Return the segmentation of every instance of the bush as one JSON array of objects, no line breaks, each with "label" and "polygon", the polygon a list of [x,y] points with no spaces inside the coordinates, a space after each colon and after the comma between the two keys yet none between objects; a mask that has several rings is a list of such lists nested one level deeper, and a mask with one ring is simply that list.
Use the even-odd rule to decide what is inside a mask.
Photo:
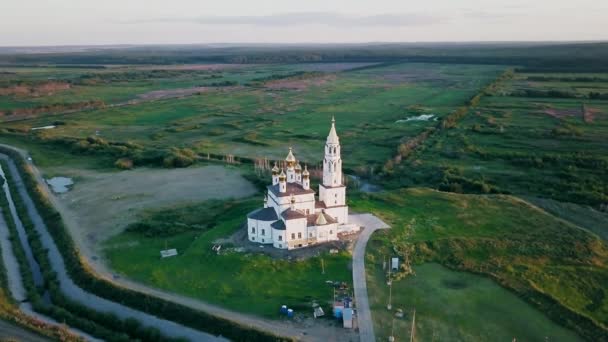
[{"label": "bush", "polygon": [[133,161],[131,159],[127,158],[119,158],[114,164],[117,168],[125,170],[132,169],[134,165]]}]

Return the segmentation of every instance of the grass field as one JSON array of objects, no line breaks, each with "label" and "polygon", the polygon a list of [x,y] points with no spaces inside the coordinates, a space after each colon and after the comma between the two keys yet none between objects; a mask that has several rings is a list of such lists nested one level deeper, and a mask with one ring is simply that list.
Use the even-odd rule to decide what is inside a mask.
[{"label": "grass field", "polygon": [[[193,221],[200,218],[200,212],[204,212],[210,226],[178,233],[165,237],[147,237],[142,233],[125,232],[109,240],[105,245],[105,253],[111,267],[120,274],[156,287],[202,300],[236,310],[275,319],[279,318],[279,307],[286,304],[298,313],[310,314],[312,301],[316,300],[329,313],[333,292],[332,288],[326,284],[325,280],[352,282],[349,254],[325,255],[301,261],[276,260],[264,255],[231,251],[229,243],[223,245],[224,253],[218,255],[211,249],[215,240],[226,237],[242,227],[244,214],[258,207],[261,203],[257,198],[252,200],[225,202],[220,205],[215,202],[204,202],[181,212],[177,218],[174,210],[152,213],[142,219],[167,215],[176,223]],[[177,248],[180,256],[160,260],[159,251],[166,248]],[[321,257],[324,263],[325,274],[321,274]]]},{"label": "grass field", "polygon": [[422,114],[428,114],[440,118],[459,106],[502,71],[503,67],[489,66],[471,66],[410,63],[341,72],[316,72],[309,77],[280,79],[261,84],[249,85],[246,81],[251,73],[257,77],[280,76],[311,68],[306,66],[251,67],[239,70],[241,87],[216,87],[187,98],[163,100],[122,107],[109,108],[64,115],[42,116],[35,119],[6,124],[7,128],[24,129],[47,125],[59,120],[63,124],[55,129],[25,134],[49,140],[70,137],[84,138],[99,133],[101,137],[110,141],[131,141],[150,148],[189,147],[197,151],[253,157],[284,157],[286,146],[293,145],[298,157],[311,163],[318,163],[322,140],[327,133],[331,116],[335,114],[345,156],[345,166],[354,168],[363,164],[381,165],[393,152],[400,141],[415,135],[435,121],[395,122]]},{"label": "grass field", "polygon": [[[425,184],[466,193],[469,182],[483,182],[497,191],[555,199],[562,201],[590,205],[596,208],[608,202],[608,159],[605,152],[608,148],[608,142],[605,138],[608,127],[608,99],[587,99],[589,92],[604,93],[608,85],[607,74],[585,74],[587,78],[597,78],[604,81],[586,82],[582,89],[580,82],[569,81],[583,74],[546,76],[534,74],[517,74],[489,96],[484,96],[478,106],[474,108],[454,128],[435,135],[427,141],[421,150],[400,166],[398,183],[403,184]],[[556,97],[543,97],[535,93],[525,97],[518,95],[531,88],[536,92],[557,91]],[[529,81],[541,77],[556,77],[558,81]],[[557,96],[578,96],[578,98],[569,98]]]},{"label": "grass field", "polygon": [[[410,255],[417,262],[431,261],[440,263],[454,269],[487,275],[500,284],[538,306],[551,317],[566,318],[561,310],[577,313],[594,321],[605,330],[608,323],[608,302],[605,298],[604,284],[608,283],[608,243],[580,228],[560,220],[514,197],[489,195],[463,195],[438,192],[426,189],[410,189],[372,195],[364,195],[353,200],[353,210],[374,212],[392,226],[391,230],[374,234],[368,245],[367,261],[371,264],[381,264],[383,257],[393,254],[396,249],[403,258],[407,249],[412,248]],[[537,297],[547,296],[557,302],[557,306],[545,306]],[[438,306],[434,310],[443,311],[444,307]],[[571,327],[581,322],[571,321]]]},{"label": "grass field", "polygon": [[[409,341],[414,308],[416,312],[415,341],[511,341],[515,339],[519,341],[583,341],[577,335],[551,321],[539,311],[533,308],[515,295],[487,278],[463,272],[455,272],[436,264],[426,264],[415,267],[416,275],[393,283],[392,294],[393,311],[385,309],[388,302],[388,287],[386,283],[386,275],[382,270],[382,266],[377,264],[367,264],[368,278],[368,291],[372,299],[370,304],[374,314],[373,319],[377,340],[387,340],[392,330],[397,341]],[[393,328],[393,316],[398,308],[404,309],[405,317],[395,319]]]}]

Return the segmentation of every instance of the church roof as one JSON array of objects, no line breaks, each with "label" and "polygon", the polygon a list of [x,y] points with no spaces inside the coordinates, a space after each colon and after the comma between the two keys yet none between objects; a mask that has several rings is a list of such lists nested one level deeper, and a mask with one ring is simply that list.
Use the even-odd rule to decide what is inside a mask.
[{"label": "church roof", "polygon": [[336,132],[335,125],[335,120],[332,116],[332,122],[329,134],[327,138],[327,143],[335,144],[339,144],[339,140],[338,136]]},{"label": "church roof", "polygon": [[263,221],[274,221],[278,219],[278,218],[275,211],[272,207],[267,207],[269,208],[265,208],[259,209],[249,214],[248,217],[249,218],[256,220]]},{"label": "church roof", "polygon": [[294,195],[294,196],[306,194],[313,194],[316,192],[311,189],[305,190],[300,184],[294,183],[286,183],[286,192],[279,192],[279,185],[268,185],[267,188],[268,190],[278,197],[282,197]]},{"label": "church roof", "polygon": [[280,230],[286,230],[286,228],[285,224],[282,220],[278,220],[278,221],[272,223],[271,226],[273,229]]},{"label": "church roof", "polygon": [[286,220],[299,219],[306,218],[306,215],[300,211],[289,208],[289,209],[286,210],[282,212],[281,216]]},{"label": "church roof", "polygon": [[313,214],[308,216],[307,219],[307,225],[310,226],[318,226],[337,223],[337,220],[336,220],[329,215],[324,213],[316,213],[318,214]]},{"label": "church roof", "polygon": [[292,152],[292,148],[290,146],[289,151],[289,152],[285,160],[289,162],[294,162],[296,161],[295,157]]}]

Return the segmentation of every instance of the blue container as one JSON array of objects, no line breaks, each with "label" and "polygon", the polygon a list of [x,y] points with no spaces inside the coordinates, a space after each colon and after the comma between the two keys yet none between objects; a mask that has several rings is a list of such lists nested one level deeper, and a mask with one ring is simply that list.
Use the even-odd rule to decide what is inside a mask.
[{"label": "blue container", "polygon": [[342,308],[334,308],[334,314],[335,318],[339,318],[338,319],[342,317]]},{"label": "blue container", "polygon": [[288,311],[288,309],[286,305],[282,305],[280,309],[280,313],[284,315],[286,315]]},{"label": "blue container", "polygon": [[294,311],[292,309],[288,309],[287,312],[287,317],[289,318],[293,318],[294,314]]}]

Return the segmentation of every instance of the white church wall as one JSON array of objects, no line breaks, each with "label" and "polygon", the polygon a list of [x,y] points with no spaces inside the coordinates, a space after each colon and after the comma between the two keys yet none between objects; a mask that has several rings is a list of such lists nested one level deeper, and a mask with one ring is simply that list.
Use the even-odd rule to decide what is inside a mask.
[{"label": "white church wall", "polygon": [[287,220],[286,223],[287,228],[286,230],[287,240],[290,248],[296,248],[303,247],[307,245],[307,222],[306,218]]},{"label": "white church wall", "polygon": [[249,218],[247,219],[248,227],[248,236],[249,240],[253,242],[265,244],[269,244],[273,243],[271,221],[262,221]]},{"label": "white church wall", "polygon": [[325,213],[329,215],[338,221],[338,223],[342,224],[347,223],[348,219],[348,207],[346,206],[341,206],[337,207],[329,207],[325,209]]},{"label": "white church wall", "polygon": [[288,243],[286,240],[286,230],[278,230],[273,228],[272,230],[273,242],[273,247],[281,249],[285,249],[288,247]]},{"label": "white church wall", "polygon": [[346,198],[346,187],[326,187],[320,184],[319,189],[319,200],[324,202],[327,207],[345,205]]}]

